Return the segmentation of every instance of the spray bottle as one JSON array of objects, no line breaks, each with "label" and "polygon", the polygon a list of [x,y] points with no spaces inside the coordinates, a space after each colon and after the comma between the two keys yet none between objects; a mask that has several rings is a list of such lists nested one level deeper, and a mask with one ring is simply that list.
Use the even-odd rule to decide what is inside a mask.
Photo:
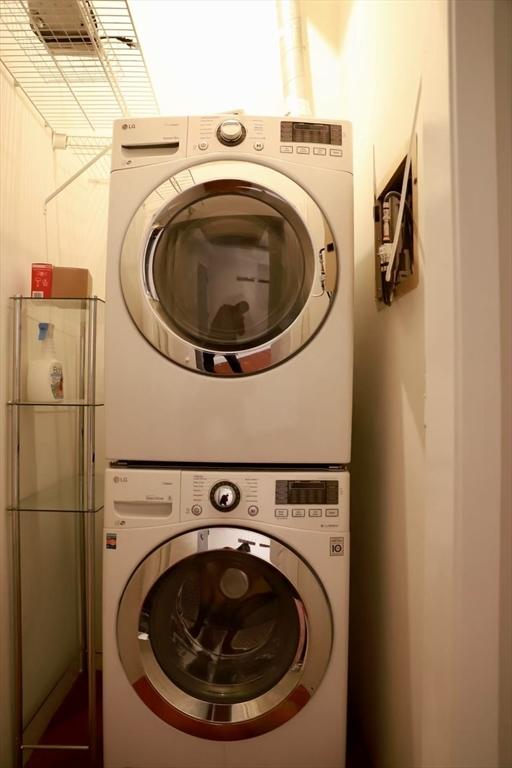
[{"label": "spray bottle", "polygon": [[30,361],[27,380],[27,396],[30,401],[37,402],[60,401],[64,398],[63,379],[63,365],[56,357],[53,336],[54,327],[52,323],[40,322],[38,326],[38,353],[34,360]]}]

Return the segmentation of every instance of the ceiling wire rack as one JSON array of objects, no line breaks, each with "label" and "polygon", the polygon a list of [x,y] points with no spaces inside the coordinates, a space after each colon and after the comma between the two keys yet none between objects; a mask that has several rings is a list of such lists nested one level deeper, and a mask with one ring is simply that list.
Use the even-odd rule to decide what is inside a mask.
[{"label": "ceiling wire rack", "polygon": [[109,161],[103,149],[111,142],[113,120],[125,117],[159,115],[159,108],[136,33],[127,0],[0,0],[0,60],[55,136],[61,135],[64,139],[60,145],[54,141],[54,147],[67,148],[88,165],[95,154],[102,159],[95,173],[103,175]]}]

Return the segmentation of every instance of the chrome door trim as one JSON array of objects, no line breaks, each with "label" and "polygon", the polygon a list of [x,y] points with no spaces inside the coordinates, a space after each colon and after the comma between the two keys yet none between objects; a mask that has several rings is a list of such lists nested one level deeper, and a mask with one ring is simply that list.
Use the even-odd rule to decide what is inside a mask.
[{"label": "chrome door trim", "polygon": [[[186,532],[165,542],[146,557],[131,575],[120,600],[117,618],[117,640],[120,659],[131,686],[148,708],[164,721],[184,732],[200,737],[217,740],[231,740],[244,739],[270,731],[290,719],[306,704],[320,684],[330,659],[333,637],[332,615],[326,594],[314,572],[295,552],[278,540],[247,528],[211,527]],[[301,639],[292,665],[274,687],[254,699],[232,704],[215,704],[195,698],[178,687],[167,677],[157,662],[147,635],[139,631],[139,621],[143,604],[151,588],[164,573],[183,560],[196,554],[228,548],[237,549],[241,541],[244,545],[244,551],[269,563],[291,583],[300,599],[295,601],[301,627]],[[314,614],[315,624],[310,621]]]},{"label": "chrome door trim", "polygon": [[[245,172],[246,178],[226,178],[226,162],[219,162],[219,178],[200,181],[169,199],[180,186],[174,176],[159,185],[138,208],[131,220],[123,240],[120,257],[120,281],[125,303],[136,326],[146,339],[162,354],[179,365],[205,375],[230,377],[258,373],[281,363],[295,354],[308,343],[321,327],[329,311],[335,295],[338,276],[336,252],[334,237],[325,217],[317,204],[303,188],[281,173],[253,163],[235,162],[236,168]],[[153,256],[160,236],[172,219],[193,203],[214,195],[227,195],[251,196],[274,208],[290,225],[296,234],[303,250],[310,288],[308,297],[302,309],[288,327],[269,340],[251,348],[229,351],[229,356],[237,361],[238,365],[225,365],[218,370],[205,360],[214,358],[216,363],[226,360],[226,351],[200,345],[186,339],[170,326],[167,313],[162,306],[154,286],[151,273]],[[258,174],[270,177],[277,188],[281,177],[284,191],[292,185],[307,199],[310,214],[316,218],[317,226],[311,228],[306,225],[298,209],[277,190],[258,180]],[[157,197],[163,203],[150,217],[145,210],[146,200]],[[201,166],[194,166],[191,171],[198,177]],[[327,251],[331,254],[329,260],[324,259]]]}]

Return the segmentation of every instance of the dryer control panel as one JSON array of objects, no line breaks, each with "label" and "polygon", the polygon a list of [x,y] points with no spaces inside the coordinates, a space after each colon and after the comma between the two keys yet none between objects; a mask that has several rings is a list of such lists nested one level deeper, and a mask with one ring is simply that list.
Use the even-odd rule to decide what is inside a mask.
[{"label": "dryer control panel", "polygon": [[115,120],[114,125],[112,152],[112,170],[133,168],[173,160],[193,158],[196,163],[200,158],[227,159],[243,157],[264,163],[265,159],[352,173],[352,125],[347,121],[246,116],[247,115],[216,115],[185,117],[158,117]]},{"label": "dryer control panel", "polygon": [[335,170],[352,171],[351,123],[339,121],[324,121],[311,118],[304,120],[284,119],[276,117],[254,117],[242,115],[214,115],[199,117],[190,117],[188,121],[188,133],[187,156],[197,155],[204,156],[223,152],[225,156],[247,154],[262,158],[266,157],[279,158],[283,161],[316,166]]},{"label": "dryer control panel", "polygon": [[146,527],[166,524],[216,522],[224,524],[229,520],[243,521],[309,530],[349,531],[349,473],[345,471],[283,471],[228,469],[203,470],[199,469],[174,470],[149,468],[127,469],[121,467],[106,470],[105,525],[120,527]]}]

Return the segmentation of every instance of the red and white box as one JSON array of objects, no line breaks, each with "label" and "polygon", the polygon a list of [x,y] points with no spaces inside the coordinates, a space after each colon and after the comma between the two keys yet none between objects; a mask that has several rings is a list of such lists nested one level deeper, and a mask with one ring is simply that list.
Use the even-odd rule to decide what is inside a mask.
[{"label": "red and white box", "polygon": [[31,298],[51,298],[52,292],[52,278],[53,268],[52,264],[46,263],[32,263],[31,294]]}]

